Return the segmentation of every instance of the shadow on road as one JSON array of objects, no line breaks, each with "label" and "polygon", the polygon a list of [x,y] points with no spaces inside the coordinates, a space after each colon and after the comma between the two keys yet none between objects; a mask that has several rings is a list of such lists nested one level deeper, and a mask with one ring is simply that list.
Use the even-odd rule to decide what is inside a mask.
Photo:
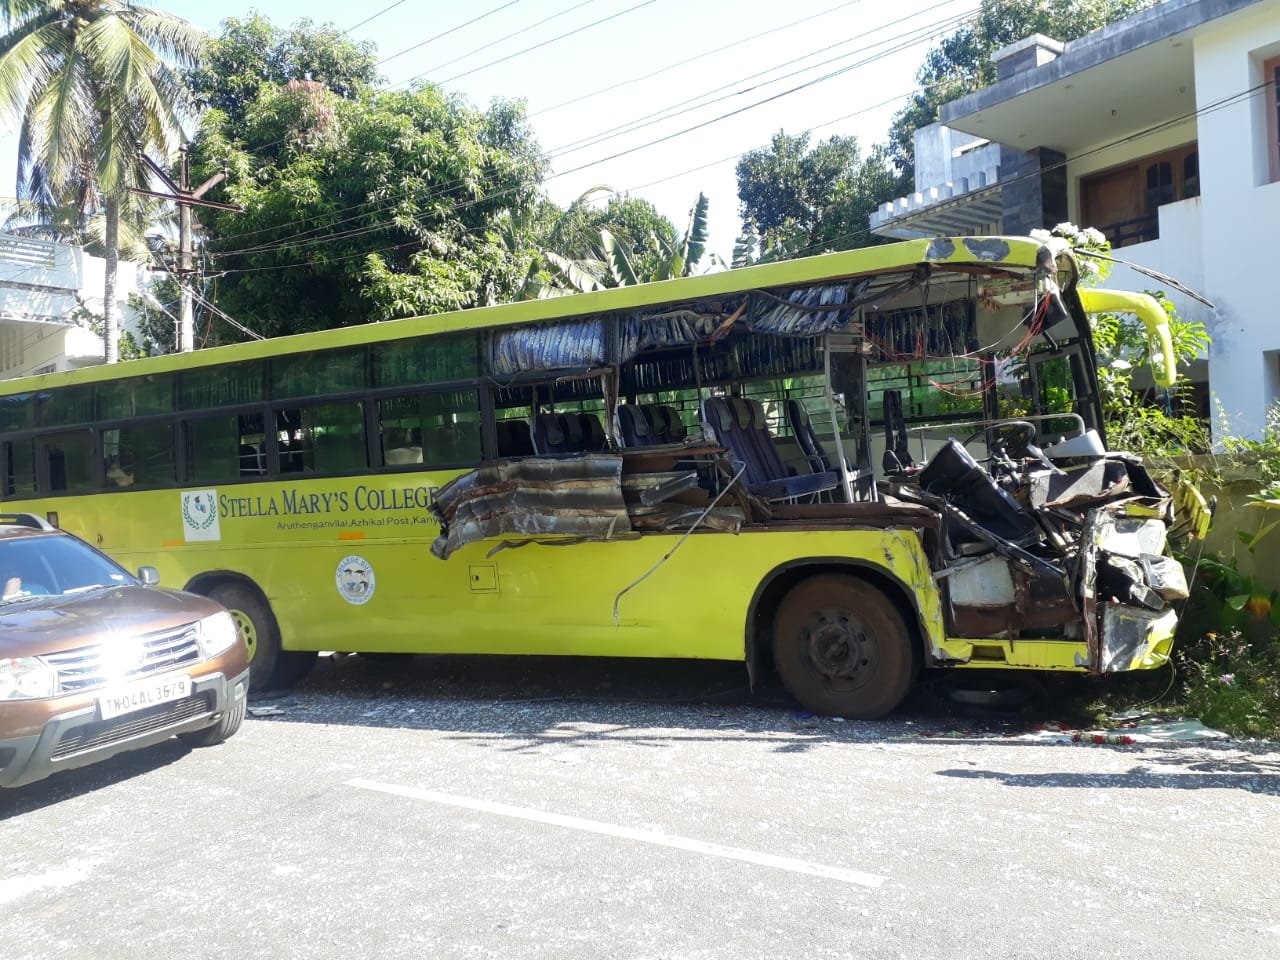
[{"label": "shadow on road", "polygon": [[[1187,790],[1210,789],[1236,789],[1264,795],[1280,796],[1280,772],[1265,772],[1266,768],[1276,769],[1276,763],[1260,764],[1248,759],[1234,758],[1230,761],[1220,760],[1210,763],[1218,772],[1176,772],[1155,769],[1144,764],[1138,764],[1121,773],[1012,773],[975,769],[949,769],[936,771],[941,776],[974,780],[994,780],[1006,786],[1039,788],[1098,789],[1168,789]],[[1176,763],[1185,770],[1194,771],[1201,764],[1185,760],[1150,758],[1144,755],[1142,759],[1157,762]]]},{"label": "shadow on road", "polygon": [[0,790],[0,822],[16,816],[94,792],[162,768],[184,757],[191,752],[191,748],[175,738],[144,749],[127,752],[89,766],[59,772],[50,777],[25,786]]}]

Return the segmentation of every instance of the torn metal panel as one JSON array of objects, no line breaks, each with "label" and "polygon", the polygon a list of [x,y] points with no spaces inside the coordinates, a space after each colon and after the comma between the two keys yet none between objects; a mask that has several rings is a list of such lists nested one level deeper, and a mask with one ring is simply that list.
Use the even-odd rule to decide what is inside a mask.
[{"label": "torn metal panel", "polygon": [[633,530],[622,491],[621,478],[622,457],[608,454],[590,454],[564,459],[533,458],[492,462],[454,479],[437,493],[431,508],[441,522],[442,533],[432,545],[432,553],[444,560],[467,543],[489,538],[548,537],[607,539]]},{"label": "torn metal panel", "polygon": [[1167,526],[1162,520],[1151,518],[1136,518],[1120,515],[1107,511],[1101,511],[1094,529],[1092,543],[1101,550],[1114,555],[1136,559],[1145,554],[1160,555],[1164,552],[1167,536]]},{"label": "torn metal panel", "polygon": [[1101,647],[1098,668],[1101,672],[1123,671],[1158,666],[1168,661],[1177,619],[1176,613],[1172,610],[1158,612],[1109,603],[1103,610],[1101,632]]}]

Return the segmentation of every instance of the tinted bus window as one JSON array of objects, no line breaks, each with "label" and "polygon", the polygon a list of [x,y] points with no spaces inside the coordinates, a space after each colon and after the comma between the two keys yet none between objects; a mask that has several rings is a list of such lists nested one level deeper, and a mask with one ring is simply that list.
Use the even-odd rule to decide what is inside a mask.
[{"label": "tinted bus window", "polygon": [[35,427],[35,399],[33,394],[23,394],[0,397],[0,432],[13,432],[31,429]]},{"label": "tinted bus window", "polygon": [[381,429],[384,463],[389,466],[423,464],[443,466],[475,464],[483,459],[481,449],[481,419],[478,390],[461,390],[388,398],[379,401],[379,418]]},{"label": "tinted bus window", "polygon": [[272,361],[271,393],[275,399],[316,396],[363,390],[366,386],[365,353],[362,349],[283,356]]},{"label": "tinted bus window", "polygon": [[40,402],[40,422],[45,427],[85,423],[90,423],[95,420],[94,399],[94,385],[84,385],[58,389],[43,395]]},{"label": "tinted bus window", "polygon": [[245,415],[227,414],[185,420],[186,451],[185,456],[186,479],[191,483],[218,483],[266,475],[266,454],[261,414]]},{"label": "tinted bus window", "polygon": [[468,332],[397,341],[375,345],[373,357],[374,385],[378,387],[418,385],[472,379],[479,375],[478,335]]},{"label": "tinted bus window", "polygon": [[265,364],[260,361],[248,361],[240,363],[185,372],[179,376],[177,404],[179,409],[189,410],[252,404],[265,400],[264,381]]},{"label": "tinted bus window", "polygon": [[107,488],[137,486],[151,487],[171,485],[175,482],[175,465],[173,448],[172,427],[167,423],[103,430],[102,437],[105,484]]},{"label": "tinted bus window", "polygon": [[4,442],[5,470],[5,482],[4,491],[6,495],[17,496],[34,494],[37,488],[36,483],[34,445],[32,440]]},{"label": "tinted bus window", "polygon": [[277,437],[281,474],[326,474],[350,472],[368,467],[362,405],[360,401],[346,401],[277,411]]},{"label": "tinted bus window", "polygon": [[83,492],[93,488],[93,437],[87,429],[46,435],[38,439],[39,450],[47,469],[48,487],[51,492]]},{"label": "tinted bus window", "polygon": [[109,420],[168,413],[172,407],[172,378],[167,376],[148,376],[97,384],[97,419]]}]

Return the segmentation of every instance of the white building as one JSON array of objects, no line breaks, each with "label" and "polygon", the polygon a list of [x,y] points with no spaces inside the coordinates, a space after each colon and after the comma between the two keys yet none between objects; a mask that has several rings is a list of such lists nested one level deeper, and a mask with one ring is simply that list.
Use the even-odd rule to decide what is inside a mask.
[{"label": "white building", "polygon": [[[952,233],[1021,233],[1067,221],[1104,230],[1120,258],[1161,271],[1209,297],[1213,310],[1166,288],[1183,316],[1205,321],[1214,339],[1207,365],[1208,386],[1238,435],[1257,434],[1269,406],[1280,399],[1280,306],[1267,281],[1276,261],[1269,244],[1270,229],[1280,218],[1280,117],[1275,88],[1280,72],[1280,0],[1167,0],[1146,11],[1067,44],[1036,35],[996,52],[997,83],[941,108],[941,122],[916,133],[916,194],[885,205],[870,219],[873,232],[899,238]],[[1161,288],[1158,281],[1119,267],[1107,285],[1140,290]],[[1192,370],[1192,380],[1205,380],[1205,371]]]},{"label": "white building", "polygon": [[[82,247],[0,234],[0,379],[63,370],[104,362],[103,340],[78,320],[87,311],[101,316],[103,304],[105,260],[86,254]],[[116,298],[122,319],[129,316],[126,304],[129,294],[137,290],[137,266],[129,261],[120,261],[117,279]]]}]

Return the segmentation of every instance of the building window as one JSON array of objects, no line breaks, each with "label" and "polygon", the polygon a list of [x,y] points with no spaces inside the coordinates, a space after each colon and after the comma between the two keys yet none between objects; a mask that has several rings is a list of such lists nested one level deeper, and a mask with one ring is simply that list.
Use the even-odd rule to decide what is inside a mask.
[{"label": "building window", "polygon": [[1266,86],[1268,149],[1270,175],[1270,181],[1280,180],[1280,99],[1277,95],[1277,88],[1280,83],[1280,56],[1263,62],[1263,79]]},{"label": "building window", "polygon": [[1081,179],[1080,186],[1081,223],[1102,230],[1114,248],[1159,239],[1158,209],[1166,204],[1198,196],[1200,192],[1197,144],[1191,143],[1167,152],[1139,159]]}]

